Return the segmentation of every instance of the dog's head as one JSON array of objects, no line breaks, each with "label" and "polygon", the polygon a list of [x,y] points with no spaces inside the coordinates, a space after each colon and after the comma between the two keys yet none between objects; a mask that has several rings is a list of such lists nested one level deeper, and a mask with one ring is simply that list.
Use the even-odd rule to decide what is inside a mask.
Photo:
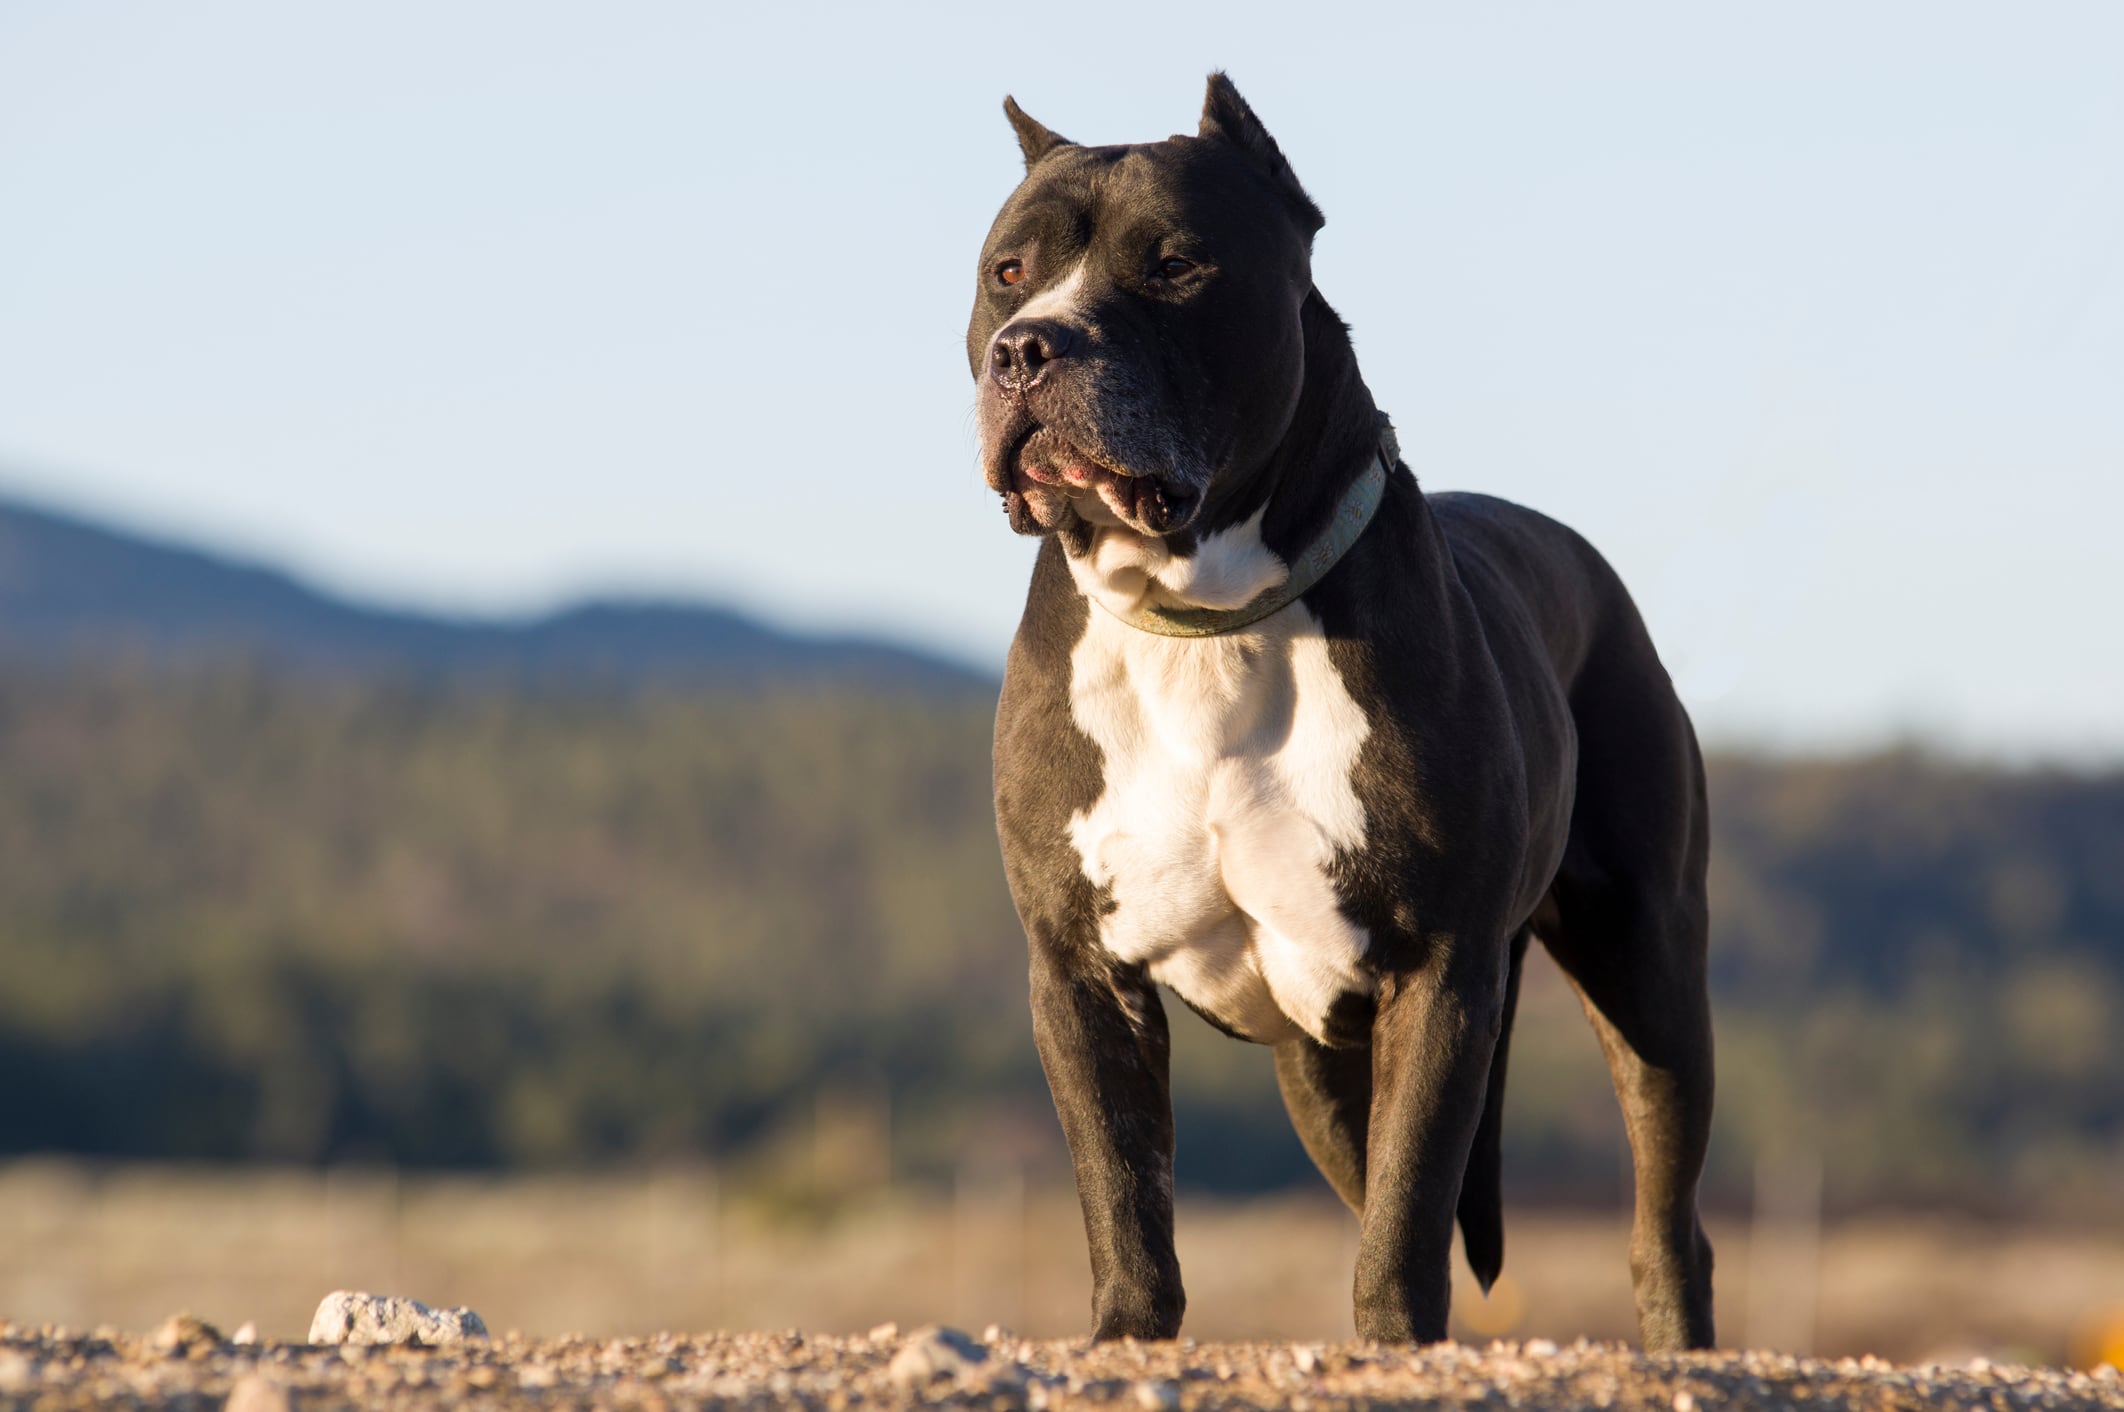
[{"label": "dog's head", "polygon": [[987,484],[1002,494],[1013,529],[1030,535],[1073,530],[1089,524],[1121,524],[1143,535],[1166,536],[1191,528],[1220,491],[1261,466],[1290,423],[1305,377],[1300,311],[1311,289],[1310,243],[1323,221],[1270,135],[1222,73],[1211,76],[1198,134],[1138,145],[1083,147],[1061,138],[1005,100],[1027,164],[1027,176],[1005,203],[982,248],[967,347],[977,392],[980,453]]}]

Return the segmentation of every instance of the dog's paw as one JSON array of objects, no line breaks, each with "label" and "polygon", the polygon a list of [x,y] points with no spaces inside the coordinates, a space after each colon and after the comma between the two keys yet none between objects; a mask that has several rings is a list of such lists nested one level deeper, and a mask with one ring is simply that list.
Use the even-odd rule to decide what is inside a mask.
[{"label": "dog's paw", "polygon": [[1095,1301],[1093,1342],[1102,1342],[1131,1338],[1142,1340],[1169,1340],[1178,1337],[1185,1308],[1185,1297],[1176,1284],[1169,1292],[1139,1292],[1133,1295]]}]

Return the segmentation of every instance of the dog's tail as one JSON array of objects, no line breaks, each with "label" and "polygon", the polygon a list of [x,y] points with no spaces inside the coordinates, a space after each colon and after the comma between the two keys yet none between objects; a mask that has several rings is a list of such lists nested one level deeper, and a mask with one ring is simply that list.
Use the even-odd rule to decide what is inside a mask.
[{"label": "dog's tail", "polygon": [[1508,1050],[1529,932],[1523,927],[1512,941],[1500,1029],[1491,1064],[1483,1110],[1463,1178],[1457,1209],[1466,1258],[1486,1296],[1502,1269],[1504,1245],[1501,1185],[1501,1133]]}]

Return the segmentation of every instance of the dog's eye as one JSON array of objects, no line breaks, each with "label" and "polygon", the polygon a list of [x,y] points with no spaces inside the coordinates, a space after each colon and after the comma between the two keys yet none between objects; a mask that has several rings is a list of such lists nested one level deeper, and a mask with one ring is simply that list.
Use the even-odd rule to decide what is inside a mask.
[{"label": "dog's eye", "polygon": [[995,272],[997,280],[1004,285],[1016,285],[1024,279],[1025,271],[1022,262],[1017,260],[1007,260],[998,265]]},{"label": "dog's eye", "polygon": [[1194,262],[1180,257],[1168,257],[1159,262],[1156,271],[1158,277],[1169,280],[1181,277],[1196,268]]}]

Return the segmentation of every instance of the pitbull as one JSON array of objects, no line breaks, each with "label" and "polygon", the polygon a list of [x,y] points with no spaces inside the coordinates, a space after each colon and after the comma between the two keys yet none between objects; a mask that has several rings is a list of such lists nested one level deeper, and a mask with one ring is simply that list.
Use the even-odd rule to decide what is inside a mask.
[{"label": "pitbull", "polygon": [[1096,1338],[1176,1336],[1186,1303],[1173,1242],[1173,1130],[1160,982],[1222,1031],[1272,1047],[1278,1083],[1303,1146],[1361,1222],[1353,1310],[1360,1338],[1422,1342],[1447,1336],[1452,1226],[1485,1290],[1501,1270],[1500,1128],[1509,1032],[1528,938],[1537,936],[1577,989],[1611,1068],[1636,1166],[1630,1261],[1643,1345],[1660,1352],[1712,1344],[1711,1255],[1695,1202],[1711,1117],[1714,1070],[1706,979],[1707,808],[1694,732],[1621,581],[1587,542],[1556,521],[1487,495],[1422,493],[1359,372],[1346,328],[1313,285],[1309,253],[1324,218],[1233,83],[1213,74],[1196,134],[1140,145],[1080,147],[1004,102],[1028,169],[983,244],[967,341],[984,474],[1017,532],[1042,538],[1001,694],[995,734],[995,801],[1008,881],[1027,936],[1036,1042],[1073,1159],[1090,1249]]}]

